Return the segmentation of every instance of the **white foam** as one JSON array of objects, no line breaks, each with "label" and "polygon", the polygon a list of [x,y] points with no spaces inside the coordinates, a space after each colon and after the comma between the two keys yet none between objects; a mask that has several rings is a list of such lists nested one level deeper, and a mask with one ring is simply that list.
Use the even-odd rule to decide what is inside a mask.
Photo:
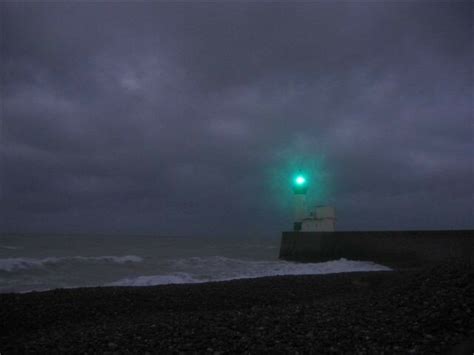
[{"label": "white foam", "polygon": [[124,256],[81,256],[59,257],[49,257],[40,259],[34,258],[8,258],[0,259],[0,271],[14,272],[15,271],[28,269],[46,267],[44,266],[70,262],[93,262],[98,263],[102,262],[123,264],[133,262],[135,263],[144,261],[141,257],[133,255],[128,255]]},{"label": "white foam", "polygon": [[186,273],[172,273],[174,274],[162,275],[141,276],[133,278],[127,278],[114,282],[107,284],[107,286],[149,286],[167,284],[176,284],[191,283],[206,282],[194,279],[190,274]]},{"label": "white foam", "polygon": [[173,272],[168,274],[150,275],[122,279],[106,285],[113,286],[147,286],[167,284],[198,283],[216,281],[225,281],[235,279],[256,278],[260,277],[284,275],[310,275],[349,272],[386,271],[392,270],[385,266],[366,261],[357,261],[342,259],[320,263],[299,263],[280,261],[252,261],[215,256],[213,257],[195,257],[183,259],[179,259],[172,261],[175,268],[183,271]]}]

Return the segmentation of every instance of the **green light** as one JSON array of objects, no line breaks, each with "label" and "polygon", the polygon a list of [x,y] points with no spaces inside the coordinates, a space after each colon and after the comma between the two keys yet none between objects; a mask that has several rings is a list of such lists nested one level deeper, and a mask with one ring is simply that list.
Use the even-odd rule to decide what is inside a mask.
[{"label": "green light", "polygon": [[300,175],[296,177],[295,182],[298,185],[302,185],[306,183],[306,179],[302,176]]}]

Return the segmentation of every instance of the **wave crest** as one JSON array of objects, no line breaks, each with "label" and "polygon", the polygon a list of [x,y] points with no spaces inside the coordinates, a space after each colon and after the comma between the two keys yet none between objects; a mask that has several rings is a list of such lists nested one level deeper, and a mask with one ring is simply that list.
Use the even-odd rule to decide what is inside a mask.
[{"label": "wave crest", "polygon": [[257,261],[236,259],[219,256],[211,257],[196,257],[176,259],[172,261],[175,272],[157,275],[147,275],[123,279],[107,284],[107,286],[149,286],[167,284],[200,283],[272,276],[295,275],[310,275],[349,272],[384,271],[391,271],[388,267],[367,261],[355,261],[342,258],[338,260],[318,263],[299,263],[283,261]]},{"label": "wave crest", "polygon": [[40,259],[32,258],[8,258],[0,259],[0,271],[12,272],[22,270],[40,268],[50,265],[54,265],[71,262],[81,263],[116,263],[120,264],[129,263],[135,263],[142,262],[143,258],[133,255],[126,255],[124,256],[82,256],[60,257],[49,257]]},{"label": "wave crest", "polygon": [[6,245],[0,245],[0,248],[5,249],[12,250],[16,250],[20,248],[16,246]]}]

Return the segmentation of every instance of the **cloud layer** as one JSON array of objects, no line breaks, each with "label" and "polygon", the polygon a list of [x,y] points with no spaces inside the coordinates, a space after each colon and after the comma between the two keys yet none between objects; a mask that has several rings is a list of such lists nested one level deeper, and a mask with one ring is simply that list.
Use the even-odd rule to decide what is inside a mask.
[{"label": "cloud layer", "polygon": [[400,3],[368,4],[319,2],[290,4],[214,3],[203,4],[183,3],[4,3],[0,4],[2,77],[1,138],[1,229],[5,232],[83,232],[189,234],[274,234],[291,226],[291,193],[288,187],[291,172],[301,167],[314,176],[311,196],[315,204],[331,203],[337,207],[340,229],[472,228],[473,205],[473,76],[472,3]]}]

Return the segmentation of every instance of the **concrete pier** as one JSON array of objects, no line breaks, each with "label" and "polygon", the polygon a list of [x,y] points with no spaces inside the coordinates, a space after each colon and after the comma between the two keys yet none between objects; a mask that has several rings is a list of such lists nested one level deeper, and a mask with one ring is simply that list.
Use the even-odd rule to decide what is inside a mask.
[{"label": "concrete pier", "polygon": [[437,231],[390,231],[330,232],[283,232],[280,249],[280,259],[307,262],[318,262],[343,258],[354,260],[361,260],[372,261],[395,268],[413,267],[455,258],[474,261],[474,230],[439,230]]}]

